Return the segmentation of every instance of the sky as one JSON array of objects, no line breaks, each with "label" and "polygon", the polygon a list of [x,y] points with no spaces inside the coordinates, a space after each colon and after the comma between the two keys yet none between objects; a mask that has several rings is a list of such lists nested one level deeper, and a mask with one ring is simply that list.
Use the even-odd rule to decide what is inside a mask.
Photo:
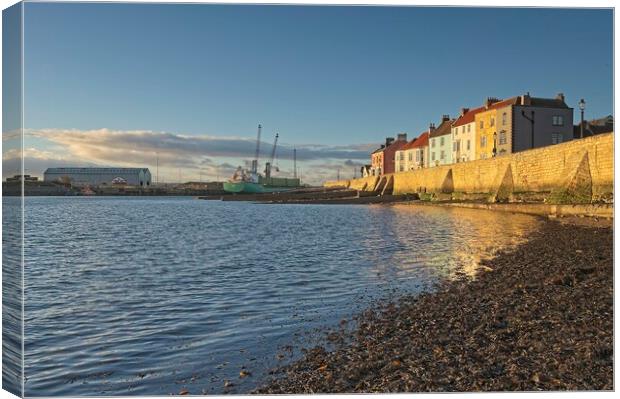
[{"label": "sky", "polygon": [[[339,168],[343,177],[351,177],[385,138],[404,131],[413,139],[444,114],[456,115],[462,107],[480,106],[487,97],[505,98],[530,92],[533,96],[551,97],[564,92],[569,106],[576,108],[580,97],[587,101],[586,119],[613,114],[612,10],[601,9],[548,9],[210,5],[26,3],[25,8],[24,88],[26,172],[39,176],[46,167],[70,165],[147,166],[154,172],[158,163],[160,181],[227,179],[236,166],[253,157],[257,124],[263,124],[261,159],[268,157],[275,133],[279,133],[278,164],[281,176],[292,175],[292,148],[297,147],[298,165],[305,180],[312,183],[335,178]],[[9,149],[2,155],[5,163],[18,153]]]}]

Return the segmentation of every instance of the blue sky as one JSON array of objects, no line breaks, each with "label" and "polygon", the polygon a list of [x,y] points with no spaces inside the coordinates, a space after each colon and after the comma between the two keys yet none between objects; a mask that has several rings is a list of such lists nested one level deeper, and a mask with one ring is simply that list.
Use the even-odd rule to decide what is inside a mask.
[{"label": "blue sky", "polygon": [[[94,157],[74,147],[84,144],[56,138],[70,128],[74,134],[108,134],[115,131],[119,140],[127,133],[163,132],[188,138],[210,137],[214,151],[207,142],[203,161],[230,167],[242,157],[218,151],[219,139],[254,138],[257,124],[263,123],[266,153],[276,130],[284,144],[310,149],[314,154],[300,161],[303,168],[327,176],[336,169],[359,162],[364,150],[401,131],[413,137],[445,114],[455,115],[461,107],[479,106],[487,96],[508,97],[529,91],[533,96],[551,97],[562,91],[573,108],[581,96],[588,102],[587,117],[612,114],[612,11],[606,10],[382,7],[353,7],[102,4],[25,4],[25,85],[26,129],[55,131],[56,139],[34,133],[28,144],[48,155],[69,148],[68,154],[81,162],[114,163],[116,158]],[[175,166],[183,168],[187,159],[177,165],[170,151],[170,180]],[[351,156],[331,152],[350,148]],[[135,159],[148,163],[152,153]]]}]

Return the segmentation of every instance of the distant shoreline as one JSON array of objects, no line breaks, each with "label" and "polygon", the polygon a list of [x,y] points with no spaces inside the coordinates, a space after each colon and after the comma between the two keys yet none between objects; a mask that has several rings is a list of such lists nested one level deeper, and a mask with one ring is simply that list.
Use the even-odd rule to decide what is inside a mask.
[{"label": "distant shoreline", "polygon": [[563,221],[546,221],[527,243],[484,262],[476,280],[447,283],[437,292],[414,297],[404,297],[394,303],[380,304],[358,316],[356,328],[352,331],[341,329],[337,337],[330,337],[330,343],[339,343],[332,352],[320,346],[309,350],[303,359],[274,371],[276,377],[253,393],[266,394],[337,393],[463,391],[613,390],[613,238],[612,223],[606,220],[568,218]]}]

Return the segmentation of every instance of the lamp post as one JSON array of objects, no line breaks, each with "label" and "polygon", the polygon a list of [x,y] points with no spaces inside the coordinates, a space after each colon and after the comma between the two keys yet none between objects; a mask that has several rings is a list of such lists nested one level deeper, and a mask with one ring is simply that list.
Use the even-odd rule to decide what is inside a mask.
[{"label": "lamp post", "polygon": [[493,136],[494,140],[494,144],[492,152],[493,152],[493,157],[496,157],[497,151],[497,132],[494,132]]},{"label": "lamp post", "polygon": [[534,120],[535,115],[535,111],[532,110],[531,113],[531,117],[528,117],[523,109],[522,112],[521,111],[523,117],[531,122],[531,148],[534,148],[534,130],[535,118]]},{"label": "lamp post", "polygon": [[580,138],[583,138],[584,136],[584,112],[586,103],[585,103],[584,99],[581,99],[578,105],[579,105],[579,107],[581,115],[580,134]]}]

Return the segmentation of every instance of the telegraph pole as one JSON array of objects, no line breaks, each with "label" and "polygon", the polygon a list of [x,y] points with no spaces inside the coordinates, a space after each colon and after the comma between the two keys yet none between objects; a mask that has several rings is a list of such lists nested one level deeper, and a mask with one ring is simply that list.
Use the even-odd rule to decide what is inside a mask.
[{"label": "telegraph pole", "polygon": [[296,148],[293,149],[293,154],[294,170],[294,178],[297,178],[297,174],[296,159]]}]

